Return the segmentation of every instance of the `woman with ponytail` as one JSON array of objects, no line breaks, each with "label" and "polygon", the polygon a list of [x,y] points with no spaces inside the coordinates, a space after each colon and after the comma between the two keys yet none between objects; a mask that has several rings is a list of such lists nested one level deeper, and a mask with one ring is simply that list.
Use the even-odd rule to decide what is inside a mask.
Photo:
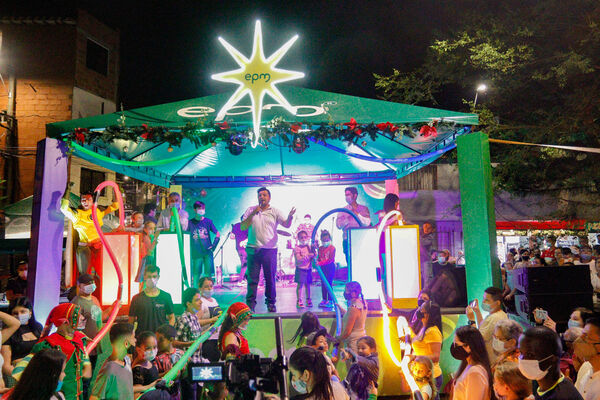
[{"label": "woman with ponytail", "polygon": [[366,335],[365,325],[367,316],[367,305],[363,296],[361,287],[358,282],[353,281],[346,284],[344,292],[344,297],[347,301],[348,309],[344,315],[341,335],[337,338],[337,342],[344,344],[344,347],[350,348],[354,353],[358,353],[358,340]]},{"label": "woman with ponytail", "polygon": [[292,387],[301,395],[303,400],[348,400],[349,398],[341,383],[332,380],[327,367],[327,363],[323,355],[317,350],[311,347],[302,347],[295,350],[292,354],[289,360],[290,379]]}]

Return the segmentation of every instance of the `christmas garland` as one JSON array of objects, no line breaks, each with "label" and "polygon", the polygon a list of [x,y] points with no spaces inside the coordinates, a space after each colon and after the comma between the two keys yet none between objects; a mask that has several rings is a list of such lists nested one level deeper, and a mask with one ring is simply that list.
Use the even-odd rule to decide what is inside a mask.
[{"label": "christmas garland", "polygon": [[[61,136],[64,141],[81,145],[102,145],[110,144],[118,140],[130,141],[136,143],[143,141],[159,144],[164,143],[169,143],[169,152],[175,146],[179,147],[186,138],[198,148],[222,140],[232,142],[237,146],[243,146],[252,137],[252,131],[247,127],[232,127],[228,121],[219,123],[200,120],[194,123],[189,123],[182,127],[172,128],[143,124],[139,126],[112,125],[102,129],[78,128]],[[341,124],[326,123],[313,125],[307,123],[287,122],[280,118],[275,118],[267,124],[261,133],[265,147],[273,143],[272,138],[280,137],[284,145],[292,147],[301,146],[306,146],[310,140],[317,142],[325,142],[329,140],[340,140],[349,144],[367,146],[366,139],[376,140],[381,134],[393,140],[399,140],[403,135],[413,138],[418,135],[428,138],[433,138],[437,136],[437,130],[436,125],[445,124],[454,127],[455,123],[433,121],[421,126],[417,134],[411,126],[400,124],[393,124],[389,122],[376,124],[372,122],[367,124],[359,123],[353,118],[348,122]]]}]

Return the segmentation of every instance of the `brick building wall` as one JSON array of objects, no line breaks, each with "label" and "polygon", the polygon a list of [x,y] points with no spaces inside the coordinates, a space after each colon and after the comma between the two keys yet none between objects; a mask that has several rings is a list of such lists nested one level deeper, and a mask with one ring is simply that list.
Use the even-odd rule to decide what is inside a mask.
[{"label": "brick building wall", "polygon": [[[62,19],[61,23],[39,23],[33,24],[11,21],[0,23],[2,39],[1,57],[9,61],[17,79],[16,104],[16,115],[18,122],[18,145],[21,150],[35,150],[38,141],[46,136],[45,124],[72,119],[74,86],[116,103],[118,82],[119,60],[119,32],[106,26],[84,11],[78,11],[76,19]],[[27,155],[19,157],[19,178],[17,199],[29,196],[33,193],[35,162],[35,156]],[[86,55],[88,39],[108,50],[108,63],[106,76],[86,67]],[[9,74],[6,65],[0,65],[0,72],[5,77]],[[0,141],[0,146],[5,147],[4,136]],[[5,104],[0,103],[0,109],[6,109]],[[99,107],[94,113],[102,113]],[[108,108],[105,112],[113,112]]]}]

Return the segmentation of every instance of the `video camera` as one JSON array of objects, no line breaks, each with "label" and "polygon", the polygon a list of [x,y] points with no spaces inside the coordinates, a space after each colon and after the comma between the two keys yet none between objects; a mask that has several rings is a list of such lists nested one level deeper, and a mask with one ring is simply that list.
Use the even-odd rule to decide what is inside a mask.
[{"label": "video camera", "polygon": [[239,358],[215,363],[190,363],[188,367],[189,376],[193,382],[225,382],[230,393],[234,393],[236,399],[245,399],[254,398],[256,391],[279,394],[281,399],[289,398],[286,375],[287,365],[287,358],[284,353],[281,323],[281,317],[275,317],[275,322],[277,357],[274,361],[272,358],[262,358],[257,355],[249,354]]}]

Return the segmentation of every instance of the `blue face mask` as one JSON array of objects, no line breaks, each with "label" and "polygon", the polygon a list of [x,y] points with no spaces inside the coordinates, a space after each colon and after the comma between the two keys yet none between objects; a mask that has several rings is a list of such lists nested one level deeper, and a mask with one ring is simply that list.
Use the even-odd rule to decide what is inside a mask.
[{"label": "blue face mask", "polygon": [[487,303],[482,303],[481,306],[482,310],[486,312],[490,312],[491,308],[491,306]]},{"label": "blue face mask", "polygon": [[442,256],[439,256],[438,258],[438,262],[441,264],[445,263],[446,262],[446,258]]},{"label": "blue face mask", "polygon": [[306,382],[303,381],[297,378],[298,379],[292,379],[291,383],[292,383],[293,388],[299,393],[301,394],[305,394],[308,392]]},{"label": "blue face mask", "polygon": [[572,319],[569,319],[568,324],[568,328],[581,327],[580,323],[579,322]]},{"label": "blue face mask", "polygon": [[55,392],[57,392],[61,391],[61,390],[63,386],[63,381],[61,380],[59,380],[57,384],[57,386]]}]

